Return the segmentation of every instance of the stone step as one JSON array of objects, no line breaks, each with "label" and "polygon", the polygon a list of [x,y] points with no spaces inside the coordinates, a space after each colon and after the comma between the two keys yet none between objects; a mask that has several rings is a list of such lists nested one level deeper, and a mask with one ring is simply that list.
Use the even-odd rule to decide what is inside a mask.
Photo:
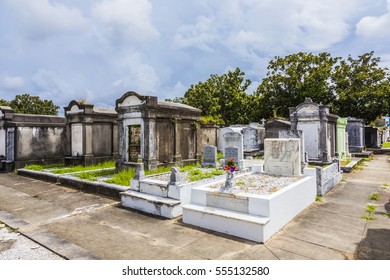
[{"label": "stone step", "polygon": [[179,200],[163,197],[156,195],[143,193],[129,190],[121,193],[121,198],[122,206],[148,213],[168,218],[175,218],[181,216],[182,214],[181,202]]},{"label": "stone step", "polygon": [[271,218],[239,212],[218,208],[193,204],[187,204],[182,206],[183,210],[183,222],[189,224],[231,235],[251,240],[257,242],[264,242],[264,233],[265,227]]}]

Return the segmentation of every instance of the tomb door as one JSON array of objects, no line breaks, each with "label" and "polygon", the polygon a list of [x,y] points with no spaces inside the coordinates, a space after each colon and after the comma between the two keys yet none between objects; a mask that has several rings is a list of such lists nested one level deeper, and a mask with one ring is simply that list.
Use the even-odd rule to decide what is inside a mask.
[{"label": "tomb door", "polygon": [[131,125],[129,126],[128,127],[128,161],[131,162],[137,162],[138,160],[141,156],[141,126],[139,125]]}]

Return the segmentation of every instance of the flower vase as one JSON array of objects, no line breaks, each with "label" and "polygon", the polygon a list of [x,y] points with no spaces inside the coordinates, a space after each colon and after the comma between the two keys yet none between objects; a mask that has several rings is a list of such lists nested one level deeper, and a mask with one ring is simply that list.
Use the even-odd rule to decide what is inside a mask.
[{"label": "flower vase", "polygon": [[234,187],[234,172],[231,172],[230,171],[226,172],[226,174],[225,187],[224,185],[225,189],[229,189],[233,187]]}]

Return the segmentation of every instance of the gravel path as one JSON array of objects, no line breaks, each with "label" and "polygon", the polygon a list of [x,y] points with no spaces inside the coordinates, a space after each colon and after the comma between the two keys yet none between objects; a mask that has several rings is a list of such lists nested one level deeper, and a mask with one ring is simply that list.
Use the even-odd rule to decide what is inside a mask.
[{"label": "gravel path", "polygon": [[0,260],[64,260],[60,257],[47,249],[16,232],[4,224],[0,222]]}]

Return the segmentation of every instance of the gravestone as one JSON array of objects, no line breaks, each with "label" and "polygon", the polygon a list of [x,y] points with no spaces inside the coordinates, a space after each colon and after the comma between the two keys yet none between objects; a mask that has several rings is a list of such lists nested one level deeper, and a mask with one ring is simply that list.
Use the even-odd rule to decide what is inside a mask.
[{"label": "gravestone", "polygon": [[225,153],[226,153],[226,147],[235,147],[238,149],[237,156],[237,161],[235,162],[239,163],[242,159],[243,160],[244,155],[243,152],[243,136],[241,133],[237,132],[228,132],[224,134],[223,142],[224,150],[224,158],[226,159],[228,158]]},{"label": "gravestone", "polygon": [[177,167],[172,167],[171,169],[170,180],[169,184],[172,185],[176,185],[180,183],[181,181],[181,176],[180,169]]},{"label": "gravestone", "polygon": [[234,162],[237,164],[239,161],[239,149],[236,147],[226,147],[224,151],[225,164],[229,159],[234,159]]},{"label": "gravestone", "polygon": [[242,130],[243,138],[243,145],[244,151],[248,151],[259,150],[259,134],[258,129],[251,127],[247,127]]},{"label": "gravestone", "polygon": [[213,146],[205,146],[203,152],[203,158],[202,167],[207,166],[211,166],[216,167],[217,163],[217,147]]},{"label": "gravestone", "polygon": [[226,127],[219,129],[218,150],[223,152],[225,147],[224,146],[224,135],[229,132],[237,132],[241,133],[241,132],[244,127],[242,126],[228,126],[230,127]]},{"label": "gravestone", "polygon": [[265,172],[273,175],[290,176],[301,175],[301,164],[300,139],[276,139],[271,138],[265,139],[264,160],[264,164]]}]

